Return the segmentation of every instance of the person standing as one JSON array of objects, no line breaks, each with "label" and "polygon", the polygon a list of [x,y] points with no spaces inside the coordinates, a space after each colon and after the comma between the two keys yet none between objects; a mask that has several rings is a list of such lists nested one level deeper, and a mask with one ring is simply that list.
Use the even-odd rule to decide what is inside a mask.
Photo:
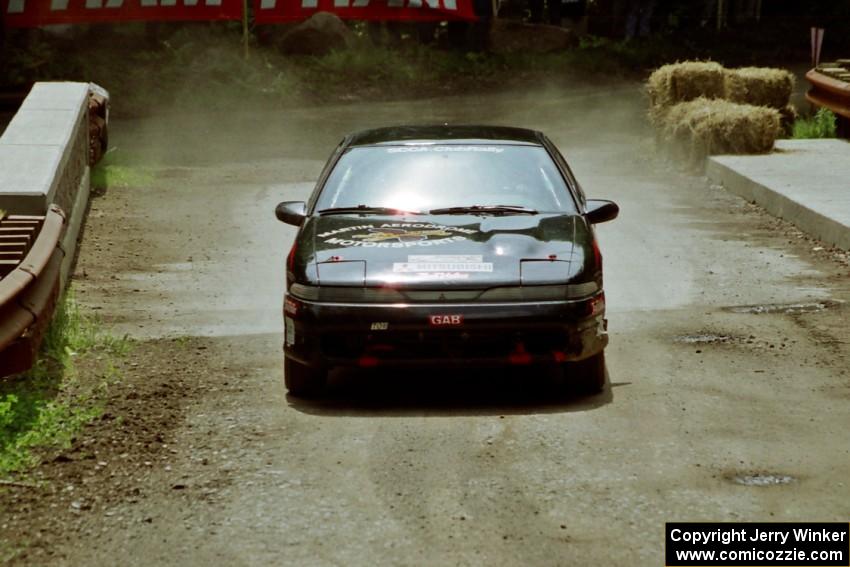
[{"label": "person standing", "polygon": [[651,21],[657,0],[628,0],[627,5],[627,11],[625,37],[629,40],[639,37],[644,38],[649,36],[651,32]]}]

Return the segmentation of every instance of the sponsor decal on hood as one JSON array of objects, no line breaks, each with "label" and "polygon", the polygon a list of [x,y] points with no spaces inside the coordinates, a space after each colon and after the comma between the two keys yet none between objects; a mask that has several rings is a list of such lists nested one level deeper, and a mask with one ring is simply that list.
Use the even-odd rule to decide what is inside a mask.
[{"label": "sponsor decal on hood", "polygon": [[348,247],[403,248],[417,246],[429,246],[449,244],[455,242],[466,240],[468,235],[477,234],[476,230],[460,227],[441,225],[430,223],[377,223],[344,227],[318,234],[317,238],[327,244]]}]

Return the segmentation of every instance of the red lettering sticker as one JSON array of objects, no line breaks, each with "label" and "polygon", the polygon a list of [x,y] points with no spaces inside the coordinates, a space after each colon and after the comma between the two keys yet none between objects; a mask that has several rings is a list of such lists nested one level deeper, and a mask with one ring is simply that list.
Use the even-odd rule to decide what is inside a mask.
[{"label": "red lettering sticker", "polygon": [[459,326],[463,324],[463,315],[457,314],[442,314],[440,315],[433,315],[429,316],[430,326]]}]

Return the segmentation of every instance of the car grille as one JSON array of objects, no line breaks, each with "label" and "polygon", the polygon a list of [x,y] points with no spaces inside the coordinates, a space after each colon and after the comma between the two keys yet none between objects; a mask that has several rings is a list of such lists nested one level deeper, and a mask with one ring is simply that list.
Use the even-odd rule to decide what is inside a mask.
[{"label": "car grille", "polygon": [[551,331],[514,333],[505,330],[495,331],[467,331],[451,330],[395,331],[386,334],[326,333],[322,335],[320,341],[322,353],[327,357],[351,359],[367,355],[388,359],[433,358],[471,359],[507,356],[521,343],[529,354],[542,355],[571,348],[570,336],[560,328]]}]

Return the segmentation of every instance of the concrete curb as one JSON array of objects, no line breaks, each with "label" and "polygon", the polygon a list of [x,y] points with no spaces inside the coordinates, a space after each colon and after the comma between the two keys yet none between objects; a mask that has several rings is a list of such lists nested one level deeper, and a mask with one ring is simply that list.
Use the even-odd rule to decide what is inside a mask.
[{"label": "concrete curb", "polygon": [[850,251],[850,143],[834,140],[784,140],[777,143],[777,152],[763,156],[713,156],[706,161],[706,174],[709,179],[751,202],[755,202],[774,215],[792,222],[802,230],[830,244]]}]

